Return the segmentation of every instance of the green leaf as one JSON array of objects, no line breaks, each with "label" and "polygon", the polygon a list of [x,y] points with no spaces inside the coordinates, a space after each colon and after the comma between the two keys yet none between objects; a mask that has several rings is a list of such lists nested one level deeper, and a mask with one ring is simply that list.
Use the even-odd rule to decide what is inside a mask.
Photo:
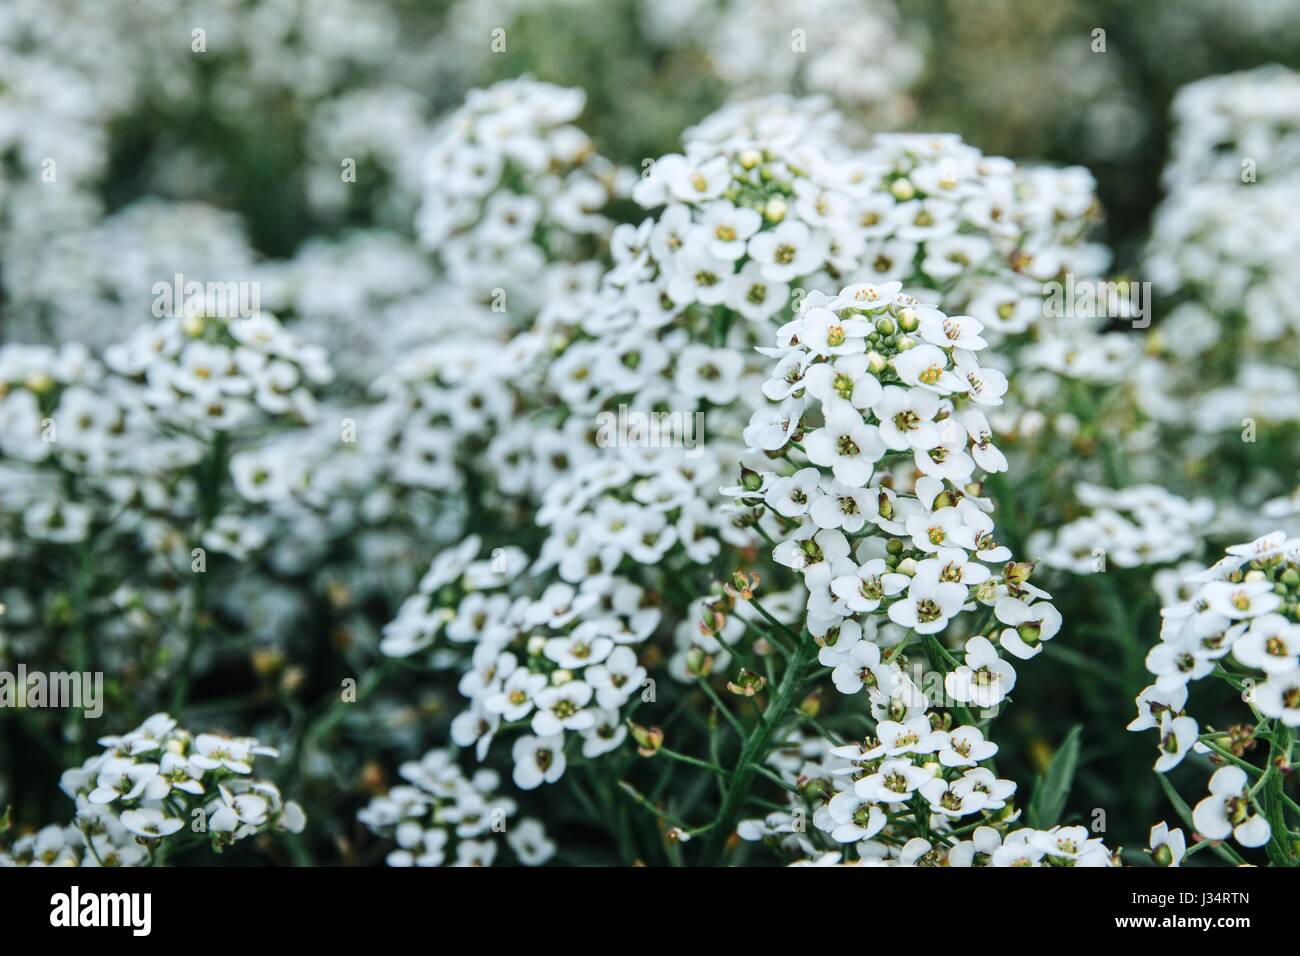
[{"label": "green leaf", "polygon": [[1160,782],[1168,798],[1184,824],[1195,832],[1195,828],[1191,809],[1176,791],[1163,773],[1157,773],[1157,778]]},{"label": "green leaf", "polygon": [[1037,829],[1045,829],[1060,823],[1065,804],[1072,787],[1074,777],[1079,758],[1082,726],[1076,724],[1069,731],[1054,756],[1046,774],[1038,784],[1029,802],[1027,816],[1029,825]]}]

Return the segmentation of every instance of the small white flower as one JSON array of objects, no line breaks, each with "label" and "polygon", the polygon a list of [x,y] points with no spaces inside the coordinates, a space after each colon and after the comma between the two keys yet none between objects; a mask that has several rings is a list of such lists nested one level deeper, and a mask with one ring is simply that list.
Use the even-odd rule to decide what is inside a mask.
[{"label": "small white flower", "polygon": [[137,836],[149,839],[165,837],[179,831],[184,825],[182,820],[166,816],[160,811],[156,809],[145,808],[124,810],[118,819],[125,828]]},{"label": "small white flower", "polygon": [[1212,775],[1209,782],[1209,796],[1199,802],[1193,809],[1193,822],[1198,832],[1209,839],[1222,840],[1232,835],[1243,847],[1261,847],[1270,840],[1271,829],[1267,820],[1253,813],[1249,798],[1246,794],[1248,779],[1244,770],[1236,766],[1223,766]]},{"label": "small white flower", "polygon": [[917,573],[912,579],[904,596],[889,606],[888,615],[891,621],[903,627],[913,629],[919,634],[935,634],[945,629],[950,619],[959,612],[966,599],[968,590],[964,585],[954,582],[941,580],[934,569],[926,569]]},{"label": "small white flower", "polygon": [[727,201],[719,201],[706,206],[700,223],[708,237],[710,252],[718,258],[735,261],[745,256],[747,239],[758,231],[762,224],[762,216],[754,210],[746,207],[738,207]]},{"label": "small white flower", "polygon": [[760,264],[763,277],[770,280],[784,282],[818,271],[825,259],[824,240],[815,235],[805,223],[789,220],[782,223],[772,230],[758,233],[749,240],[748,251],[751,258]]},{"label": "small white flower", "polygon": [[943,395],[966,390],[968,384],[950,370],[947,355],[943,350],[933,345],[920,344],[893,357],[891,363],[899,377],[905,384]]},{"label": "small white flower", "polygon": [[936,732],[937,755],[941,764],[946,767],[973,767],[978,763],[995,755],[998,749],[997,745],[991,741],[985,740],[980,730],[974,727],[959,727],[948,733]]},{"label": "small white flower", "polygon": [[983,708],[989,708],[1001,702],[1013,690],[1016,680],[1015,670],[1009,663],[999,658],[993,645],[985,637],[977,636],[966,642],[964,663],[945,677],[945,689],[953,699],[966,703],[972,702]]},{"label": "small white flower", "polygon": [[1300,662],[1300,626],[1275,613],[1268,613],[1252,619],[1245,633],[1232,643],[1232,655],[1243,665],[1260,669],[1269,674],[1280,673],[1295,669]]},{"label": "small white flower", "polygon": [[1160,736],[1159,743],[1160,755],[1154,766],[1155,772],[1164,773],[1176,767],[1197,744],[1199,729],[1197,722],[1193,718],[1186,716],[1175,717],[1168,711],[1163,711],[1160,720]]},{"label": "small white flower", "polygon": [[563,751],[563,735],[540,737],[526,735],[517,738],[511,750],[514,763],[513,778],[515,785],[524,790],[535,789],[543,783],[554,783],[562,777],[566,768],[566,760]]},{"label": "small white flower", "polygon": [[859,412],[850,406],[838,406],[827,414],[825,426],[807,435],[805,447],[810,461],[818,465],[830,467],[836,479],[849,486],[864,487],[871,476],[874,464],[882,457],[885,450],[877,428],[865,422]]},{"label": "small white flower", "polygon": [[1266,681],[1254,688],[1254,701],[1260,712],[1266,716],[1279,719],[1286,727],[1300,726],[1300,667],[1281,673],[1270,673]]},{"label": "small white flower", "polygon": [[1149,846],[1153,858],[1161,865],[1179,867],[1186,851],[1186,839],[1181,829],[1177,828],[1170,830],[1165,822],[1161,821],[1150,829]]},{"label": "small white flower", "polygon": [[856,781],[853,790],[859,798],[877,803],[896,804],[907,802],[916,790],[933,778],[931,773],[923,768],[915,766],[910,760],[903,758],[892,758],[882,761],[878,771]]},{"label": "small white flower", "polygon": [[549,687],[537,693],[535,700],[537,710],[532,717],[531,726],[536,735],[546,738],[561,735],[564,730],[583,730],[592,726],[595,719],[593,713],[585,708],[593,696],[593,689],[583,681],[574,680],[556,687]]},{"label": "small white flower", "polygon": [[1273,592],[1273,584],[1267,580],[1252,581],[1248,580],[1236,584],[1225,581],[1214,581],[1206,584],[1201,592],[1204,600],[1211,610],[1231,620],[1240,620],[1252,618],[1275,611],[1282,603],[1281,597]]}]

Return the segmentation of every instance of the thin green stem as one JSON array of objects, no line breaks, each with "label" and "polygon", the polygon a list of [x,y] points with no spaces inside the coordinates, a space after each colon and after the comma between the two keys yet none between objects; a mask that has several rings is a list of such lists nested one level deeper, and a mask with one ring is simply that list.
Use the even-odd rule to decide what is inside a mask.
[{"label": "thin green stem", "polygon": [[746,741],[732,775],[727,796],[713,825],[713,831],[705,848],[704,859],[712,865],[720,862],[727,840],[744,805],[759,767],[767,756],[774,735],[794,705],[805,668],[815,652],[816,646],[808,634],[800,636],[776,694],[770,702],[760,721]]}]

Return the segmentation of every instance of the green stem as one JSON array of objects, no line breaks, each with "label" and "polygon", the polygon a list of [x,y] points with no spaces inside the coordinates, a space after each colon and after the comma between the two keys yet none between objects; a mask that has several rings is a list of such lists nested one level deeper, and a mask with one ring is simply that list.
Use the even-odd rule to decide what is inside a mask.
[{"label": "green stem", "polygon": [[1293,743],[1290,729],[1282,725],[1279,721],[1271,738],[1270,763],[1261,788],[1262,805],[1271,828],[1271,838],[1267,848],[1267,854],[1274,865],[1287,866],[1295,865],[1293,850],[1286,825],[1283,798],[1284,779],[1278,763],[1288,766]]},{"label": "green stem", "polygon": [[746,736],[745,728],[738,718],[733,714],[708,682],[707,678],[701,677],[697,681],[716,709],[728,722],[737,735],[743,740]]},{"label": "green stem", "polygon": [[746,741],[732,775],[727,796],[712,827],[712,832],[705,848],[704,859],[711,864],[719,863],[727,841],[742,809],[760,765],[767,756],[772,738],[794,705],[805,667],[814,654],[817,645],[805,634],[799,638],[788,666],[775,696],[770,702],[760,721]]},{"label": "green stem", "polygon": [[[172,713],[178,718],[186,702],[193,677],[194,660],[201,637],[202,625],[202,610],[206,591],[208,571],[205,554],[203,571],[197,572],[191,567],[191,578],[189,586],[189,605],[186,610],[185,643],[173,693]],[[198,518],[196,536],[191,547],[202,548],[202,539],[220,511],[221,491],[226,472],[226,435],[219,432],[213,439],[208,454],[198,468],[199,503],[200,511]]]}]

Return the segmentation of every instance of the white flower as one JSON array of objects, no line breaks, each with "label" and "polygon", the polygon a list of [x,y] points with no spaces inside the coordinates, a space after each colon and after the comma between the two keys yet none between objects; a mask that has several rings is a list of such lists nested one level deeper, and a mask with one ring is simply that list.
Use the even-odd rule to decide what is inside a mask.
[{"label": "white flower", "polygon": [[614,648],[614,642],[608,637],[602,636],[590,626],[594,622],[585,622],[570,635],[546,639],[543,649],[543,654],[562,668],[572,670],[599,663],[609,656]]},{"label": "white flower", "polygon": [[1248,619],[1272,612],[1281,605],[1281,597],[1273,592],[1272,582],[1265,580],[1247,580],[1237,584],[1225,581],[1214,581],[1206,584],[1201,593],[1209,609],[1231,620]]},{"label": "white flower", "polygon": [[866,423],[859,412],[850,406],[838,406],[827,414],[825,426],[807,435],[805,446],[809,460],[818,465],[831,467],[836,479],[849,486],[858,487],[865,486],[873,471],[873,466],[885,453],[878,429]]},{"label": "white flower", "polygon": [[705,399],[716,405],[726,405],[735,400],[738,393],[740,376],[743,370],[743,358],[732,350],[710,348],[703,345],[690,345],[683,349],[678,358],[673,378],[684,395],[694,399]]},{"label": "white flower", "polygon": [[995,406],[1001,405],[1008,388],[1008,382],[1004,374],[996,369],[980,367],[972,353],[958,349],[955,354],[955,374],[965,382],[965,393],[974,401],[983,405]]},{"label": "white flower", "polygon": [[745,256],[747,240],[762,226],[762,216],[754,210],[746,207],[738,207],[727,201],[719,201],[705,206],[701,224],[709,238],[709,251],[720,259],[737,260]]},{"label": "white flower", "polygon": [[97,787],[88,794],[87,799],[93,804],[108,804],[120,799],[129,801],[142,800],[156,801],[165,798],[170,789],[170,783],[159,774],[159,765],[152,763],[138,763],[126,758],[110,758],[104,762],[96,778]]},{"label": "white flower", "polygon": [[841,652],[830,646],[822,648],[818,658],[822,664],[833,667],[832,680],[837,690],[845,694],[856,694],[864,687],[879,688],[885,693],[891,693],[897,678],[897,665],[882,665],[880,649],[877,645],[866,641],[857,641]]},{"label": "white flower", "polygon": [[904,389],[897,386],[886,386],[871,409],[879,421],[880,437],[886,446],[894,450],[929,449],[938,446],[942,440],[939,426],[933,421],[939,410],[940,400],[935,393],[921,389]]},{"label": "white flower", "polygon": [[[848,356],[865,352],[865,338],[873,329],[872,323],[856,317],[844,318],[824,307],[814,307],[806,310],[802,320],[801,342],[816,356]],[[808,374],[813,374],[814,370],[810,369]]]},{"label": "white flower", "polygon": [[160,810],[145,808],[143,809],[132,809],[123,811],[119,818],[124,827],[137,836],[148,839],[165,837],[179,831],[185,825],[182,820],[165,816]]},{"label": "white flower", "polygon": [[[832,406],[838,402],[845,401],[859,409],[871,408],[879,401],[882,390],[879,380],[869,371],[871,359],[862,353],[839,356],[830,362],[815,363],[804,372],[803,381],[806,396],[817,399],[825,406]],[[796,357],[801,353],[791,353]]]},{"label": "white flower", "polygon": [[617,647],[603,663],[589,668],[584,673],[584,680],[594,689],[597,704],[603,708],[615,710],[624,704],[642,685],[646,677],[646,670],[638,664],[636,653],[627,647]]},{"label": "white flower", "polygon": [[946,348],[952,348],[971,351],[985,348],[988,344],[979,334],[983,329],[983,324],[971,316],[947,316],[935,309],[917,309],[918,327],[920,336],[931,344]]},{"label": "white flower", "polygon": [[891,363],[899,377],[905,384],[943,395],[966,390],[967,384],[950,370],[946,353],[934,345],[920,344],[893,357]]},{"label": "white flower", "polygon": [[548,862],[556,853],[556,844],[547,837],[544,827],[538,820],[531,818],[524,818],[506,830],[506,840],[522,865],[529,866],[537,866]]},{"label": "white flower", "polygon": [[583,730],[592,726],[595,718],[591,711],[584,709],[593,696],[593,689],[583,681],[574,680],[556,687],[549,687],[538,692],[535,699],[536,710],[531,721],[532,731],[540,737],[562,736],[564,730]]},{"label": "white flower", "polygon": [[250,745],[247,741],[228,738],[212,734],[199,734],[195,739],[189,761],[191,765],[202,770],[213,770],[222,768],[238,774],[250,774],[252,769],[249,759],[253,751]]},{"label": "white flower", "polygon": [[770,279],[763,274],[763,265],[752,258],[730,279],[726,304],[752,322],[762,322],[777,314],[788,302],[790,290],[787,283]]},{"label": "white flower", "polygon": [[1058,827],[1045,831],[1023,830],[1009,836],[1008,841],[1022,833],[1027,841],[1055,862],[1075,866],[1110,866],[1109,856],[1100,840],[1089,836],[1089,832],[1084,826]]},{"label": "white flower", "polygon": [[1198,832],[1209,839],[1222,840],[1231,835],[1244,847],[1261,847],[1270,840],[1271,829],[1267,820],[1253,813],[1249,798],[1246,794],[1248,779],[1244,770],[1236,766],[1223,766],[1212,775],[1209,782],[1209,796],[1197,803],[1193,810],[1193,822]]},{"label": "white flower", "polygon": [[758,233],[749,240],[748,251],[751,258],[760,264],[762,276],[768,280],[785,282],[814,272],[823,264],[825,257],[825,248],[822,241],[803,223],[791,220],[783,222],[772,230]]},{"label": "white flower", "polygon": [[973,702],[982,708],[989,708],[1001,702],[1013,690],[1016,680],[1014,668],[1007,662],[999,658],[991,642],[981,636],[976,636],[966,642],[964,663],[945,677],[945,688],[951,697],[964,703]]},{"label": "white flower", "polygon": [[1199,729],[1197,722],[1193,718],[1186,716],[1175,717],[1167,710],[1161,713],[1160,724],[1159,757],[1154,766],[1156,772],[1165,773],[1179,764],[1183,759],[1197,744]]},{"label": "white flower", "polygon": [[535,789],[543,783],[554,783],[562,777],[566,768],[566,760],[563,751],[563,735],[540,737],[528,735],[517,738],[512,747],[512,756],[514,763],[513,778],[515,785],[524,790]]},{"label": "white flower", "polygon": [[580,732],[583,739],[582,753],[585,758],[593,759],[618,748],[627,736],[627,726],[620,718],[617,709],[602,709],[593,711],[594,720],[592,726]]},{"label": "white flower", "polygon": [[945,629],[950,619],[960,611],[967,597],[967,588],[959,583],[940,580],[937,570],[931,569],[919,570],[910,582],[905,596],[889,606],[888,615],[891,621],[901,626],[915,630],[919,634],[935,634]]},{"label": "white flower", "polygon": [[840,792],[832,797],[827,807],[828,814],[832,823],[831,838],[841,843],[852,843],[870,839],[883,829],[887,821],[885,813],[873,800],[859,796],[855,788]]},{"label": "white flower", "polygon": [[490,713],[499,715],[507,721],[517,721],[528,715],[533,709],[536,695],[547,686],[547,680],[544,674],[536,674],[522,667],[512,672],[498,691],[488,696],[483,702],[484,709]]},{"label": "white flower", "polygon": [[1017,658],[1028,660],[1042,651],[1044,642],[1050,640],[1060,629],[1063,620],[1058,610],[1050,603],[1017,600],[1008,595],[998,599],[994,609],[995,615],[1000,622],[1009,626],[1000,633],[999,642],[1003,648]]},{"label": "white flower", "polygon": [[933,553],[956,548],[974,551],[978,548],[975,532],[965,521],[965,517],[958,508],[943,508],[926,514],[915,514],[907,519],[905,526],[913,545],[924,552]]},{"label": "white flower", "polygon": [[674,153],[661,158],[654,166],[654,176],[662,179],[673,196],[682,201],[698,203],[719,197],[725,189],[731,177],[725,157],[715,157],[700,165],[693,164],[685,157]]},{"label": "white flower", "polygon": [[870,509],[874,514],[874,501],[867,490],[846,485],[834,479],[829,488],[814,501],[809,511],[809,517],[818,528],[839,528],[848,534],[855,534],[865,526]]},{"label": "white flower", "polygon": [[935,778],[928,781],[920,787],[920,791],[934,812],[957,818],[975,813],[999,809],[1006,805],[1006,800],[1016,789],[1015,782],[999,779],[987,768],[977,767],[968,770],[960,777],[951,781]]},{"label": "white flower", "polygon": [[266,798],[256,793],[234,793],[223,786],[219,789],[220,799],[211,806],[208,824],[210,829],[216,832],[237,832],[246,826],[250,829],[244,832],[251,832],[266,822],[270,804]]},{"label": "white flower", "polygon": [[912,793],[933,778],[930,772],[915,765],[905,758],[892,758],[882,761],[878,771],[855,781],[853,791],[861,799],[878,803],[895,804],[904,803],[911,799]]},{"label": "white flower", "polygon": [[937,755],[941,764],[946,767],[973,767],[978,763],[995,755],[998,749],[997,745],[991,741],[985,740],[980,730],[974,727],[959,727],[947,733],[936,732]]},{"label": "white flower", "polygon": [[1279,719],[1287,727],[1300,726],[1300,667],[1289,671],[1269,674],[1268,679],[1254,688],[1254,703],[1263,715]]},{"label": "white flower", "polygon": [[1186,839],[1181,829],[1177,828],[1170,830],[1165,822],[1161,821],[1150,829],[1149,846],[1152,857],[1160,865],[1179,867],[1186,851]]},{"label": "white flower", "polygon": [[838,576],[832,580],[831,589],[837,597],[844,601],[848,609],[853,612],[868,612],[876,610],[880,605],[884,597],[898,594],[912,583],[908,576],[888,571],[884,559],[871,559],[860,565],[851,573]]},{"label": "white flower", "polygon": [[756,410],[743,432],[742,437],[747,446],[766,451],[775,451],[784,447],[793,437],[798,430],[804,403],[802,399],[786,398],[779,407],[765,406]]},{"label": "white flower", "polygon": [[711,306],[720,305],[731,292],[732,261],[715,255],[706,237],[696,232],[687,243],[673,256],[671,277],[666,288],[667,295],[675,302],[684,304],[696,302]]},{"label": "white flower", "polygon": [[921,716],[902,722],[887,720],[879,721],[876,730],[877,745],[861,753],[861,759],[872,760],[883,756],[894,757],[910,753],[931,753],[936,742],[927,716]]},{"label": "white flower", "polygon": [[1295,669],[1300,662],[1300,626],[1275,613],[1269,613],[1254,618],[1244,634],[1232,643],[1232,655],[1243,665],[1260,669],[1269,674],[1280,673]]},{"label": "white flower", "polygon": [[764,499],[778,514],[792,518],[807,514],[811,505],[821,494],[819,486],[820,472],[815,468],[804,468],[787,477],[781,478],[774,482],[764,495]]},{"label": "white flower", "polygon": [[1138,731],[1160,727],[1160,716],[1166,709],[1175,713],[1181,712],[1187,703],[1188,691],[1184,683],[1167,690],[1155,685],[1148,686],[1137,697],[1138,716],[1126,728],[1131,731]]}]

